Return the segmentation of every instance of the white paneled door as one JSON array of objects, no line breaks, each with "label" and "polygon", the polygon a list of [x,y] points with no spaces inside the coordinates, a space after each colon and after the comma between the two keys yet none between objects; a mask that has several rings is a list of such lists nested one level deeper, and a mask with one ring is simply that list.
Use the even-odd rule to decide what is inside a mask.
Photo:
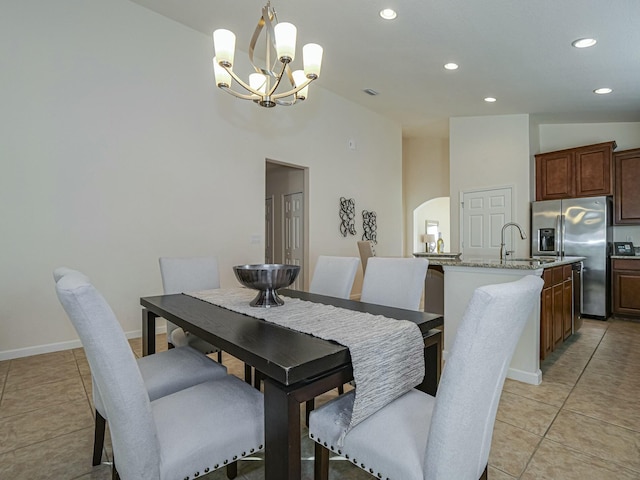
[{"label": "white paneled door", "polygon": [[[482,257],[499,258],[501,226],[512,220],[511,203],[512,190],[510,187],[495,189],[463,192],[461,206],[461,235],[462,243],[461,248],[465,258]],[[511,237],[509,237],[508,245],[511,245]]]},{"label": "white paneled door", "polygon": [[[284,216],[284,258],[286,264],[302,265],[304,256],[303,245],[304,220],[303,199],[303,192],[288,194],[283,196],[284,206],[283,210]],[[300,290],[302,286],[303,272],[301,271],[293,285],[289,288]]]}]

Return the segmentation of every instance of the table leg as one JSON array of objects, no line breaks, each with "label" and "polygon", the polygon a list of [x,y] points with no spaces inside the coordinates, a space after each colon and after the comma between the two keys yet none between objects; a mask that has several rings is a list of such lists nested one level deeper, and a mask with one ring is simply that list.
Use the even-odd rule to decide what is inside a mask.
[{"label": "table leg", "polygon": [[265,430],[265,480],[300,480],[301,474],[300,401],[295,398],[292,392],[287,392],[269,378],[264,378]]},{"label": "table leg", "polygon": [[442,363],[443,336],[441,331],[436,329],[431,329],[425,339],[424,359],[425,363],[425,376],[423,382],[416,388],[431,395],[435,396],[440,378]]},{"label": "table leg", "polygon": [[142,311],[142,354],[145,356],[155,353],[155,326],[157,315],[147,309],[143,308]]}]

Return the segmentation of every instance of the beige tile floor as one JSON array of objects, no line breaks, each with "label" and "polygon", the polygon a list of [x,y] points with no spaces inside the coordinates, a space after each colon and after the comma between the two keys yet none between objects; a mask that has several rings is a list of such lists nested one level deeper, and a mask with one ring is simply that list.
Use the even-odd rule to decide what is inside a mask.
[{"label": "beige tile floor", "polygon": [[[497,480],[527,479],[573,480],[640,479],[640,344],[640,323],[615,320],[604,322],[586,320],[581,330],[543,363],[543,385],[533,386],[509,380],[505,384],[497,417],[489,463],[489,478]],[[67,479],[110,479],[111,448],[108,439],[102,466],[91,467],[93,425],[90,372],[82,349],[77,349],[0,362],[0,478]],[[372,478],[347,462],[336,460],[331,462],[331,479],[367,479]],[[263,478],[263,457],[257,456],[252,460],[241,462],[238,479],[257,480]],[[303,478],[311,480],[313,447],[303,431]],[[242,365],[235,359],[225,356],[225,363],[234,374],[242,375]],[[217,471],[204,478],[214,480],[227,478],[224,471]],[[141,343],[139,339],[130,341],[134,352],[140,356]],[[332,392],[319,399],[318,404],[336,394]],[[158,337],[158,345],[165,344],[163,336]]]}]

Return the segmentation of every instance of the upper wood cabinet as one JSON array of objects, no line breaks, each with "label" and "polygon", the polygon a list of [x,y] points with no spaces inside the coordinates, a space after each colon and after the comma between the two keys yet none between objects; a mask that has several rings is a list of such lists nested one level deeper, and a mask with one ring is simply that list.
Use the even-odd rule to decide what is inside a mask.
[{"label": "upper wood cabinet", "polygon": [[613,194],[613,151],[617,144],[613,141],[604,143],[579,147],[575,148],[535,155],[536,161],[536,200],[548,200],[579,197],[609,195]]},{"label": "upper wood cabinet", "polygon": [[640,148],[618,152],[614,153],[614,224],[625,225],[640,225]]}]

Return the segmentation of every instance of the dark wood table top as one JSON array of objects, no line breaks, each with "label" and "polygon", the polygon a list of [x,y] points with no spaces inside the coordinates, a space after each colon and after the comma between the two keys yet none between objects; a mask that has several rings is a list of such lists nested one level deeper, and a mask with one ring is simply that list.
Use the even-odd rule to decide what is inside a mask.
[{"label": "dark wood table top", "polygon": [[[334,342],[321,339],[242,314],[230,311],[207,302],[182,294],[145,297],[140,298],[141,305],[156,314],[182,327],[236,357],[253,366],[267,376],[285,385],[292,385],[325,374],[333,369],[349,365],[351,361],[348,348]],[[425,335],[430,329],[443,325],[443,319],[441,315],[388,307],[291,290],[280,290],[281,295],[387,317],[415,322]]]}]

